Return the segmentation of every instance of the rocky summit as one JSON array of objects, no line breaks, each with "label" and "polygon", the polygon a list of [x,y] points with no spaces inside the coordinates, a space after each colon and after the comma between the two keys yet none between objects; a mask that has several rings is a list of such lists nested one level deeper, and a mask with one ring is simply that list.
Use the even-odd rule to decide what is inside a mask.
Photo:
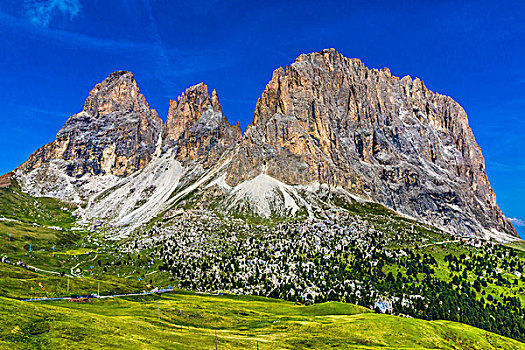
[{"label": "rocky summit", "polygon": [[496,205],[496,198],[485,173],[484,159],[468,124],[467,115],[461,106],[449,97],[429,91],[418,78],[394,77],[387,68],[381,70],[369,69],[358,59],[348,59],[332,49],[298,57],[289,67],[276,70],[256,106],[254,121],[248,128],[241,147],[231,166],[227,181],[234,184],[254,177],[265,169],[265,173],[287,184],[309,184],[315,182],[341,187],[368,200],[380,203],[398,212],[459,233],[474,234],[486,229],[514,233],[514,228]]},{"label": "rocky summit", "polygon": [[67,175],[74,178],[89,174],[95,175],[102,174],[111,174],[125,176],[143,168],[151,159],[155,149],[155,145],[162,131],[162,122],[155,110],[150,109],[146,100],[140,92],[132,73],[121,71],[110,74],[103,82],[94,87],[85,102],[84,108],[81,112],[70,117],[64,126],[58,133],[55,141],[42,147],[30,156],[29,160],[18,168],[23,172],[27,172],[47,166],[49,162],[55,159],[60,159],[68,162],[65,170]]},{"label": "rocky summit", "polygon": [[267,218],[277,215],[316,215],[319,209],[338,205],[331,196],[344,196],[353,200],[376,202],[398,213],[455,234],[476,237],[517,237],[515,229],[496,204],[496,198],[485,173],[484,160],[462,107],[451,98],[428,90],[419,78],[392,76],[388,69],[368,69],[360,60],[346,58],[333,49],[299,56],[289,67],[276,69],[257,103],[253,121],[243,136],[239,125],[231,126],[224,116],[215,89],[210,96],[207,86],[202,83],[189,88],[176,100],[171,101],[166,122],[162,121],[142,96],[131,72],[114,72],[91,91],[81,112],[70,117],[54,141],[37,150],[28,160],[14,171],[16,179],[24,191],[35,196],[50,196],[83,205],[77,210],[85,222],[101,221],[122,231],[135,229],[155,217],[176,208],[191,195],[205,208],[227,214],[245,212]]},{"label": "rocky summit", "polygon": [[177,158],[182,162],[201,161],[208,165],[213,164],[220,156],[224,152],[239,141],[242,137],[242,132],[239,124],[231,126],[223,115],[217,92],[213,90],[211,98],[205,84],[201,83],[187,89],[176,101],[171,100],[164,132],[164,142],[168,148],[177,147]]}]

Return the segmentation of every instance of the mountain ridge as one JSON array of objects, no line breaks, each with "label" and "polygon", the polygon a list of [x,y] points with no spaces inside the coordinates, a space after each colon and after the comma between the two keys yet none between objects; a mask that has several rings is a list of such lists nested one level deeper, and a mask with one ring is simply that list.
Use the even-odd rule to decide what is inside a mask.
[{"label": "mountain ridge", "polygon": [[[130,215],[150,199],[151,191],[155,192],[161,178],[170,176],[170,193],[184,191],[186,185],[208,176],[201,187],[221,178],[226,186],[218,186],[219,194],[238,193],[238,187],[262,174],[288,186],[306,186],[314,183],[327,184],[329,189],[339,187],[368,200],[379,203],[401,213],[457,234],[486,237],[504,232],[517,236],[515,229],[499,208],[484,169],[484,160],[470,128],[465,111],[450,97],[429,91],[418,78],[392,76],[389,69],[368,69],[359,59],[347,59],[332,48],[318,52],[300,55],[289,67],[275,70],[256,106],[253,121],[243,135],[239,125],[231,126],[223,115],[216,90],[209,94],[207,86],[202,83],[190,87],[176,100],[171,100],[166,123],[161,120],[140,92],[131,72],[121,71],[113,73],[90,92],[82,112],[72,116],[57,135],[57,139],[36,151],[15,172],[25,191],[38,196],[47,195],[80,203],[88,203],[105,191],[117,191],[130,175],[138,177],[147,166],[153,177],[140,182],[150,186],[148,191],[143,187],[141,194],[123,193],[120,198],[135,198],[129,205]],[[168,209],[167,201],[156,206],[160,212]],[[261,198],[273,197],[265,193]]]}]

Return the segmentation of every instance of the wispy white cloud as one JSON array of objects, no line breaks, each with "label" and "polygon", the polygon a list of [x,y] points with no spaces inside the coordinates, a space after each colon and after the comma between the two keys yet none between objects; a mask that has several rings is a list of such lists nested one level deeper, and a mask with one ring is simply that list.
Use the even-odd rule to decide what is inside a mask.
[{"label": "wispy white cloud", "polygon": [[[0,7],[0,31],[4,28],[15,31],[19,35],[30,38],[41,38],[49,41],[51,45],[64,45],[69,48],[73,47],[91,51],[113,52],[122,55],[141,57],[148,57],[151,61],[153,76],[169,91],[170,97],[178,91],[177,79],[190,75],[201,74],[206,71],[220,69],[234,64],[239,58],[231,54],[231,48],[226,46],[219,48],[194,49],[186,48],[168,47],[162,39],[161,33],[150,0],[143,0],[142,7],[149,24],[146,29],[149,35],[149,40],[131,40],[120,38],[98,36],[85,33],[81,33],[55,26],[48,26],[28,25],[28,18],[16,16],[3,11]],[[35,2],[35,0],[24,0],[28,3],[50,6],[54,8],[56,3],[64,3],[77,2],[82,10],[79,0],[50,0]],[[204,80],[205,76],[197,77],[198,81]],[[61,16],[62,10],[56,10]]]},{"label": "wispy white cloud", "polygon": [[48,27],[51,21],[54,17],[61,16],[70,20],[72,20],[79,15],[82,9],[82,6],[79,0],[24,0],[25,14],[32,24],[42,27]]},{"label": "wispy white cloud", "polygon": [[516,226],[518,226],[525,227],[525,221],[521,219],[517,218],[507,218]]},{"label": "wispy white cloud", "polygon": [[105,38],[59,29],[47,27],[43,27],[37,28],[33,26],[27,26],[27,19],[22,19],[0,11],[0,27],[6,27],[11,28],[30,37],[40,37],[51,40],[57,44],[64,44],[70,47],[78,47],[93,50],[109,50],[118,51],[127,50],[135,52],[138,51],[148,51],[153,48],[150,43],[120,39],[116,40]]}]

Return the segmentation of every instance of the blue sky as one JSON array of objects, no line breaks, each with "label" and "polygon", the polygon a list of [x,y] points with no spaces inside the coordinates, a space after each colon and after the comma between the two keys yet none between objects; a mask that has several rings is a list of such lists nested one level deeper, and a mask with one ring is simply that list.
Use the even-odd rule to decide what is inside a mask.
[{"label": "blue sky", "polygon": [[[359,58],[370,68],[389,67],[394,75],[420,77],[429,89],[451,96],[463,106],[469,115],[469,121],[486,160],[486,169],[500,206],[508,217],[524,220],[525,216],[525,64],[525,1],[490,2],[480,1],[398,1],[294,1],[214,1],[184,2],[164,0],[3,0],[0,5],[0,115],[2,126],[0,133],[0,173],[8,172],[24,161],[37,148],[50,141],[69,116],[80,111],[90,89],[114,70],[132,70],[149,103],[165,118],[170,98],[174,99],[189,86],[202,81],[218,91],[224,113],[232,124],[239,121],[244,128],[252,121],[255,104],[276,67],[288,65],[300,54],[333,47],[346,56]],[[525,226],[519,226],[520,233],[525,236]]]}]

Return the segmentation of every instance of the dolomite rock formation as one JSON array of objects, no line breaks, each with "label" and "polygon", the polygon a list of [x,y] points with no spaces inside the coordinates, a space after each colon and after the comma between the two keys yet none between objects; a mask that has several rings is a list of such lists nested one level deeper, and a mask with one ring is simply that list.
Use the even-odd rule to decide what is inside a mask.
[{"label": "dolomite rock formation", "polygon": [[28,158],[17,170],[23,173],[28,173],[43,166],[53,160],[62,160],[66,162],[66,174],[72,177],[80,177],[86,174],[96,175],[101,174],[109,174],[121,176],[125,176],[145,167],[151,159],[162,131],[162,122],[156,111],[150,108],[145,98],[140,92],[132,73],[124,71],[120,71],[111,74],[102,82],[96,85],[90,93],[85,103],[83,111],[70,117],[64,126],[58,133],[55,140],[39,149]]},{"label": "dolomite rock formation", "polygon": [[515,229],[499,208],[485,173],[484,160],[468,123],[466,114],[462,107],[449,97],[429,91],[419,79],[393,77],[388,69],[368,69],[359,59],[347,59],[333,49],[300,56],[289,67],[276,70],[256,106],[254,122],[248,127],[240,150],[229,170],[228,183],[234,185],[250,179],[263,172],[287,184],[306,184],[317,182],[342,187],[357,195],[382,204],[402,213],[454,232],[474,235],[488,229],[516,234]]},{"label": "dolomite rock formation", "polygon": [[[515,229],[499,208],[485,173],[483,157],[469,126],[465,111],[449,97],[429,91],[419,79],[393,77],[388,69],[368,69],[360,60],[346,58],[333,49],[299,56],[288,68],[277,68],[257,104],[253,121],[243,137],[239,125],[232,126],[226,121],[215,89],[210,96],[207,86],[201,83],[189,88],[176,100],[171,101],[165,125],[148,105],[130,72],[115,72],[91,91],[82,112],[72,116],[57,135],[56,140],[36,151],[14,174],[24,190],[36,196],[46,195],[88,204],[83,216],[92,219],[111,216],[117,225],[138,225],[165,210],[192,191],[218,185],[217,197],[225,194],[229,201],[220,207],[242,206],[249,208],[284,208],[287,215],[316,204],[299,193],[312,184],[342,189],[366,199],[380,203],[398,212],[455,233],[482,236],[503,232],[517,236]],[[253,203],[257,201],[280,200],[284,203]]]},{"label": "dolomite rock formation", "polygon": [[223,115],[217,93],[214,89],[210,98],[206,84],[201,83],[187,89],[176,101],[171,100],[164,132],[164,141],[165,147],[177,147],[177,160],[186,163],[191,161],[198,162],[203,162],[205,166],[211,165],[228,149],[241,140],[242,134],[239,124],[231,126]]},{"label": "dolomite rock formation", "polygon": [[[167,199],[177,186],[182,171],[192,172],[191,167],[196,168],[195,175],[202,173],[202,169],[215,164],[227,149],[231,149],[243,137],[239,126],[230,126],[223,115],[216,91],[210,96],[206,85],[201,83],[187,89],[183,95],[171,103],[166,125],[158,116],[155,110],[150,109],[130,72],[114,72],[91,91],[85,103],[83,111],[70,117],[54,141],[37,150],[29,159],[15,170],[17,180],[25,191],[35,196],[50,196],[80,204],[88,204],[91,212],[85,211],[84,216],[91,218],[109,215],[125,217],[143,204],[141,213],[135,213],[135,217],[149,218],[144,212],[151,209],[161,210]],[[97,205],[92,201],[106,191],[106,200]],[[107,193],[116,191],[112,189],[121,189],[108,197]],[[150,203],[156,200],[160,203]]]}]

